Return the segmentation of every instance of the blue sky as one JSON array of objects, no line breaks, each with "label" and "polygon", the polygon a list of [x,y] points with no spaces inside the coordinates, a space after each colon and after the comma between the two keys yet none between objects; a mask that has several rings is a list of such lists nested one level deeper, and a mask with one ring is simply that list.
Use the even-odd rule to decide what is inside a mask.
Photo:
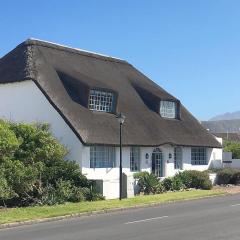
[{"label": "blue sky", "polygon": [[1,1],[0,16],[0,56],[4,55],[18,44],[28,38],[33,37],[122,58],[127,60],[176,97],[200,120],[205,120],[220,113],[240,110],[240,16],[239,12],[240,6],[240,0],[141,0],[123,0],[119,1],[109,0],[43,0],[39,1],[21,0]]}]

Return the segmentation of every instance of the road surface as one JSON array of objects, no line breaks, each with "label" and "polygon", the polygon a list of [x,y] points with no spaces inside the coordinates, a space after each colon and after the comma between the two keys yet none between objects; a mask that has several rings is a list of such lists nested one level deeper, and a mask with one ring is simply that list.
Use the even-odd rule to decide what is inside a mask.
[{"label": "road surface", "polygon": [[240,194],[237,195],[216,197],[212,198],[167,204],[161,206],[118,212],[64,220],[52,222],[49,222],[0,230],[0,240],[119,240],[131,240],[135,239],[142,240],[201,240],[240,240]]}]

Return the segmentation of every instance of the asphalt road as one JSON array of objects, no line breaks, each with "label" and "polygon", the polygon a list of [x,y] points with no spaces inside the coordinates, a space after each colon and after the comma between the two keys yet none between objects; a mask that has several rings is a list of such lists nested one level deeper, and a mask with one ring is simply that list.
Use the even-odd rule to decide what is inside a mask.
[{"label": "asphalt road", "polygon": [[61,221],[51,222],[0,230],[0,240],[93,240],[124,240],[126,239],[131,240],[135,239],[142,240],[176,240],[216,240],[240,240],[240,195],[234,195],[232,196],[226,196],[183,202],[168,204],[156,207],[117,212],[86,217],[63,220]]}]

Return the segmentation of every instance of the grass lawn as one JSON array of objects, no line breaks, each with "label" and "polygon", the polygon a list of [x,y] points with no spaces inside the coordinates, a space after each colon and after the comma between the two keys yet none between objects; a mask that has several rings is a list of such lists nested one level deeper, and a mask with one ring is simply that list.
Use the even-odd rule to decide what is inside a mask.
[{"label": "grass lawn", "polygon": [[152,203],[167,203],[167,202],[184,200],[195,199],[203,197],[220,195],[225,193],[224,191],[216,190],[193,190],[191,191],[166,193],[157,195],[139,196],[133,198],[125,199],[121,201],[117,200],[108,200],[93,202],[68,203],[60,205],[48,206],[43,206],[20,208],[4,209],[0,210],[0,224],[16,222],[21,221],[39,219],[44,218],[48,218],[67,215],[93,211],[111,209],[116,208],[129,207],[138,205],[139,206]]}]

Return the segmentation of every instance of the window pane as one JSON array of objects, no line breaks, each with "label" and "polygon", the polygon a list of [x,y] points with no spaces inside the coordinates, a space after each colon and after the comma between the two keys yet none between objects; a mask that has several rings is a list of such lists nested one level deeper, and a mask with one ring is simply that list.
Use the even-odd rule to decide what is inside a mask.
[{"label": "window pane", "polygon": [[176,103],[172,101],[160,101],[160,114],[162,117],[169,118],[176,118]]},{"label": "window pane", "polygon": [[130,152],[130,171],[136,172],[134,171],[140,171],[140,148],[138,147],[131,147]]},{"label": "window pane", "polygon": [[174,168],[177,169],[182,169],[182,148],[180,147],[175,147],[174,150]]},{"label": "window pane", "polygon": [[154,150],[152,156],[152,172],[158,177],[162,177],[163,175],[163,154],[161,150],[162,149],[157,148],[155,149]]},{"label": "window pane", "polygon": [[206,148],[200,147],[193,147],[195,148],[191,148],[191,161],[192,165],[207,165],[208,163],[207,164]]},{"label": "window pane", "polygon": [[115,149],[114,147],[100,146],[94,146],[90,147],[90,168],[111,168],[115,167]]},{"label": "window pane", "polygon": [[113,100],[114,96],[113,93],[109,92],[106,92],[98,90],[90,90],[89,101],[89,109],[92,110],[108,112],[112,112],[113,110]]}]

